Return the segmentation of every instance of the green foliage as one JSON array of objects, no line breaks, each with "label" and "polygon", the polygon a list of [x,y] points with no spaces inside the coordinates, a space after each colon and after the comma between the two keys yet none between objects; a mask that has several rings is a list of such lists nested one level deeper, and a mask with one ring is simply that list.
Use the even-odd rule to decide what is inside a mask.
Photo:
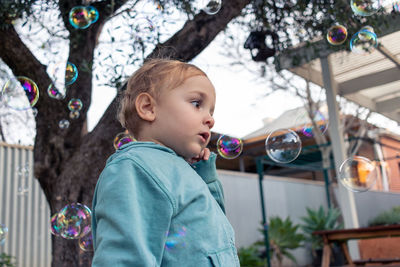
[{"label": "green foliage", "polygon": [[262,267],[266,266],[266,260],[261,258],[260,256],[260,252],[256,245],[251,245],[251,246],[244,248],[245,247],[239,248],[238,253],[239,260],[242,267]]},{"label": "green foliage", "polygon": [[381,213],[372,220],[370,221],[368,225],[371,226],[385,225],[400,224],[400,206],[396,206],[391,209],[387,211]]},{"label": "green foliage", "polygon": [[311,247],[313,250],[318,249],[323,247],[323,239],[319,236],[311,235],[315,231],[326,230],[343,229],[343,224],[338,221],[341,214],[339,209],[333,208],[328,209],[326,213],[324,208],[321,205],[318,210],[313,210],[309,208],[306,208],[307,212],[307,216],[300,218],[303,222],[301,228],[306,235],[307,241],[311,243]]},{"label": "green foliage", "polygon": [[[289,251],[297,248],[301,246],[305,238],[302,234],[297,232],[299,228],[299,225],[294,225],[290,218],[288,217],[284,220],[278,217],[271,217],[269,221],[268,230],[268,234],[270,245],[270,249],[271,259],[277,261],[280,265],[284,257],[286,257],[296,263],[296,259]],[[259,246],[264,246],[264,241],[259,241],[255,244]],[[264,229],[259,229],[260,232],[264,234]]]},{"label": "green foliage", "polygon": [[15,260],[14,262],[15,257],[9,255],[4,253],[0,254],[0,267],[15,267],[16,265]]}]

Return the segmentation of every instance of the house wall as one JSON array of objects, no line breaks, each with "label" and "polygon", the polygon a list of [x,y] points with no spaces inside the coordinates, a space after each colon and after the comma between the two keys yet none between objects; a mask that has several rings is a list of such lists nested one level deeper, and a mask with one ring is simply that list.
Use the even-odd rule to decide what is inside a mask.
[{"label": "house wall", "polygon": [[[248,246],[262,238],[262,234],[256,229],[260,229],[262,220],[258,176],[257,174],[253,174],[220,170],[219,169],[218,174],[224,188],[225,198],[226,214],[234,229],[236,234],[236,246],[241,247]],[[264,201],[266,208],[267,217],[278,216],[283,219],[289,216],[295,224],[301,223],[301,217],[306,215],[306,207],[317,209],[321,205],[327,209],[327,203],[324,184],[323,182],[271,176],[264,175],[263,183],[264,197]],[[354,193],[357,208],[360,226],[367,226],[369,221],[380,213],[400,204],[400,193],[372,191],[361,193]],[[311,256],[309,251],[305,248],[299,248],[293,252],[299,265],[305,265],[311,263]],[[335,192],[337,195],[337,187],[335,184]]]},{"label": "house wall", "polygon": [[386,168],[389,180],[389,187],[390,191],[400,192],[400,158],[396,158],[396,156],[399,156],[400,146],[400,141],[387,137],[383,136],[380,140],[383,145],[381,145],[384,158],[389,160],[386,160],[386,165],[384,165]]}]

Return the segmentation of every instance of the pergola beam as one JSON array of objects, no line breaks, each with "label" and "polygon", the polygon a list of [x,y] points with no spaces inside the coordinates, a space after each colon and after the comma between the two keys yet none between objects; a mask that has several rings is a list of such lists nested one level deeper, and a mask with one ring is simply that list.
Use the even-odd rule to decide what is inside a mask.
[{"label": "pergola beam", "polygon": [[382,113],[389,113],[397,110],[400,109],[400,97],[396,97],[383,101],[377,102],[376,105],[377,112]]},{"label": "pergola beam", "polygon": [[383,54],[386,57],[390,60],[400,69],[400,60],[392,53],[388,50],[382,45],[379,45],[377,48],[377,50]]},{"label": "pergola beam", "polygon": [[397,67],[378,72],[361,76],[354,79],[343,82],[339,84],[339,89],[338,93],[343,96],[355,93],[362,90],[383,85],[400,80],[400,69]]}]

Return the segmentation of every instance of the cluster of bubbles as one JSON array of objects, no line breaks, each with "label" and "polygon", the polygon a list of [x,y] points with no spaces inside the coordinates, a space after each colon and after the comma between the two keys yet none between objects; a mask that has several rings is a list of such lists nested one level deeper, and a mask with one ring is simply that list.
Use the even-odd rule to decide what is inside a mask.
[{"label": "cluster of bubbles", "polygon": [[376,181],[378,176],[377,163],[366,158],[361,156],[354,156],[347,159],[341,164],[340,168],[340,172],[339,181],[348,189],[354,192],[363,192],[367,191],[372,188]]},{"label": "cluster of bubbles", "polygon": [[[75,64],[68,62],[66,64],[63,62],[57,62],[51,69],[50,74],[52,78],[53,82],[47,87],[47,92],[50,98],[56,99],[60,100],[65,98],[66,92],[66,87],[72,84],[77,80],[78,76],[78,70]],[[62,91],[59,90],[62,89]]]},{"label": "cluster of bubbles", "polygon": [[72,98],[69,102],[68,104],[68,108],[70,111],[69,117],[72,119],[76,119],[79,118],[80,114],[80,110],[82,109],[83,105],[82,101],[79,99]]},{"label": "cluster of bubbles", "polygon": [[89,26],[97,21],[99,17],[99,13],[98,11],[95,7],[91,6],[76,6],[71,9],[71,10],[69,14],[69,21],[72,26],[77,29],[85,29],[89,27]]},{"label": "cluster of bubbles", "polygon": [[8,232],[8,228],[4,225],[0,223],[0,245],[3,245],[5,242],[6,237]]},{"label": "cluster of bubbles", "polygon": [[[365,26],[353,35],[350,40],[350,50],[355,53],[359,54],[370,53],[378,46],[378,39],[376,34],[371,26]],[[365,17],[370,16],[378,12],[381,7],[381,0],[351,0],[350,5],[354,14]],[[327,39],[330,44],[335,45],[341,45],[346,41],[347,37],[347,31],[346,27],[337,23],[329,28],[327,32]]]},{"label": "cluster of bubbles", "polygon": [[17,110],[26,110],[34,107],[37,102],[39,98],[39,91],[38,87],[34,81],[24,76],[19,76],[10,79],[6,82],[2,89],[1,96],[2,99],[8,107]]},{"label": "cluster of bubbles", "polygon": [[85,205],[78,203],[72,203],[65,206],[58,212],[53,215],[50,220],[50,229],[52,234],[67,239],[79,239],[79,245],[83,251],[88,251],[93,250],[93,244],[91,232],[91,210]]},{"label": "cluster of bubbles", "polygon": [[186,235],[186,228],[182,226],[183,227],[179,227],[175,232],[174,230],[168,231],[166,232],[166,236],[167,238],[165,244],[165,249],[170,252],[172,252],[177,249],[185,246],[186,245],[185,242],[184,238]]},{"label": "cluster of bubbles", "polygon": [[132,142],[136,141],[136,139],[130,135],[131,134],[125,132],[121,132],[116,135],[113,142],[114,147],[116,150],[120,148],[123,145]]},{"label": "cluster of bubbles", "polygon": [[226,159],[233,159],[238,157],[241,153],[243,149],[243,143],[241,139],[232,137],[225,135],[221,135],[217,141],[217,150],[220,156]]}]

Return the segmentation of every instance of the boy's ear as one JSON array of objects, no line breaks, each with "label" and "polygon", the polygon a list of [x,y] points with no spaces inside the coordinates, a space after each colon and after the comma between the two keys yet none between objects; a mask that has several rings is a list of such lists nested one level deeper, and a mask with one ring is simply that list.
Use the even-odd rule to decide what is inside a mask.
[{"label": "boy's ear", "polygon": [[139,117],[146,121],[147,121],[151,122],[155,120],[155,101],[153,97],[150,94],[146,93],[140,93],[136,98],[135,103],[135,107]]}]

